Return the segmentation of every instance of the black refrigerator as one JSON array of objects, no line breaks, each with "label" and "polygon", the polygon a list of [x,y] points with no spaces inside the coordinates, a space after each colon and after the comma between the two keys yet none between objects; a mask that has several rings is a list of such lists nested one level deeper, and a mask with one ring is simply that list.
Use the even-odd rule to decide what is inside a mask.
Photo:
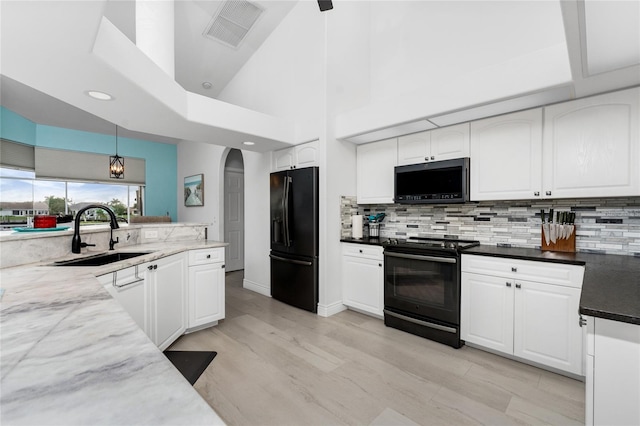
[{"label": "black refrigerator", "polygon": [[271,294],[273,298],[293,306],[316,313],[318,301],[318,166],[271,173],[270,178],[270,198],[271,250],[270,254],[271,276]]}]

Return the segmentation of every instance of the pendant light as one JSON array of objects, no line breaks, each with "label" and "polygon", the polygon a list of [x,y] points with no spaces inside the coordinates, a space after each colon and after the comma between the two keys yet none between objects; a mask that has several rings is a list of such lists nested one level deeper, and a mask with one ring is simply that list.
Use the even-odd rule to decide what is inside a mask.
[{"label": "pendant light", "polygon": [[116,140],[116,156],[110,156],[110,167],[109,165],[110,178],[115,179],[124,179],[124,158],[120,157],[117,152],[118,142],[118,127],[116,124],[116,132],[115,136]]}]

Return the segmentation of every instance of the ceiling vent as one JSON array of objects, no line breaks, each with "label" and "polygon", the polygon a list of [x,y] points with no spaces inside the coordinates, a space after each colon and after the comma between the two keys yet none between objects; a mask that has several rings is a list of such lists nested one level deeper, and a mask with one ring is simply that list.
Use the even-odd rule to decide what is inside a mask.
[{"label": "ceiling vent", "polygon": [[255,23],[264,11],[262,8],[246,0],[228,0],[223,3],[208,25],[203,35],[232,47],[237,48]]}]

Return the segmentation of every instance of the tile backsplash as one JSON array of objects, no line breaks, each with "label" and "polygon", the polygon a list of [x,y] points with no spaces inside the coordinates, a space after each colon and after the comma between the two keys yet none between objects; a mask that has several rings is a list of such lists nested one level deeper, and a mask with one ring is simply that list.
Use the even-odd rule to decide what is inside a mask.
[{"label": "tile backsplash", "polygon": [[640,197],[589,199],[540,200],[482,202],[457,205],[402,205],[396,204],[374,205],[358,205],[355,196],[341,196],[341,237],[351,237],[351,216],[355,214],[367,215],[383,212],[387,215],[380,226],[380,236],[388,238],[405,238],[415,236],[456,236],[461,239],[475,239],[486,245],[539,248],[541,243],[540,210],[571,211],[576,213],[576,250],[582,252],[604,253],[640,256]]}]

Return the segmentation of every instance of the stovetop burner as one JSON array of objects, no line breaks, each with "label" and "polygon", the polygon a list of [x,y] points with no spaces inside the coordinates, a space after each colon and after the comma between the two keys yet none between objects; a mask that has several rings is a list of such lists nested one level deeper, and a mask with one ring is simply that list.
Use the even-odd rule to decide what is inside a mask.
[{"label": "stovetop burner", "polygon": [[389,248],[396,247],[400,249],[404,247],[408,248],[437,250],[460,251],[472,247],[480,245],[479,241],[469,240],[462,240],[450,238],[426,237],[411,237],[407,239],[397,239],[391,238],[385,246]]}]

